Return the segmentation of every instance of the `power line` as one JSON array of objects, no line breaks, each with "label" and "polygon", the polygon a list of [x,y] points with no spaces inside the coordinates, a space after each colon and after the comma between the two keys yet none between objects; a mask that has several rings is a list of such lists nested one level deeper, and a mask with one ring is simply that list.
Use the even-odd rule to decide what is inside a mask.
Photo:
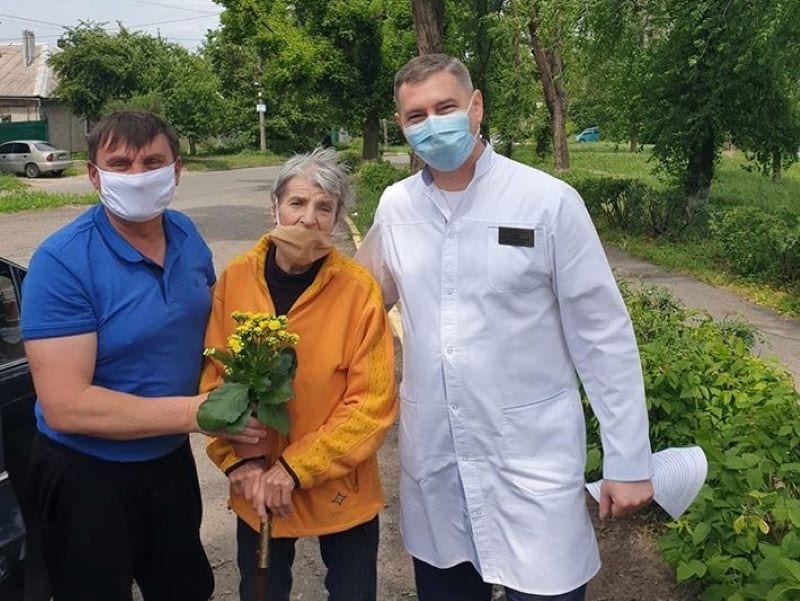
[{"label": "power line", "polygon": [[180,10],[206,14],[209,15],[218,15],[219,13],[211,11],[207,11],[199,9],[188,8],[175,5],[147,0],[128,0],[129,2],[133,2],[158,6]]},{"label": "power line", "polygon": [[[207,19],[212,17],[219,17],[218,13],[211,13],[193,17],[186,17],[182,18],[134,25],[129,26],[124,24],[121,25],[127,29],[133,29],[143,27],[182,22],[191,21],[201,19]],[[46,25],[63,29],[70,27],[71,26],[51,22],[0,13],[0,17],[3,17],[19,21]],[[107,27],[106,29],[111,29]]]},{"label": "power line", "polygon": [[[201,19],[207,19],[211,17],[211,15],[202,15],[204,16],[191,17],[171,20],[141,24],[129,26],[123,24],[121,25],[127,29],[133,29],[143,27],[182,22]],[[216,13],[212,16],[217,17],[219,16]]]},{"label": "power line", "polygon": [[61,24],[45,21],[16,16],[2,13],[0,13],[0,17],[11,19],[16,21],[27,22],[46,25],[53,27],[63,28],[68,27]]}]

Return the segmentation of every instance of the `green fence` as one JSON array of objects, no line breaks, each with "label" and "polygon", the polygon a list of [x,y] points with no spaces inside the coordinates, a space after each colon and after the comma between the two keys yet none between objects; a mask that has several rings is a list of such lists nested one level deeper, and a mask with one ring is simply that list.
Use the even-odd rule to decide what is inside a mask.
[{"label": "green fence", "polygon": [[12,140],[21,140],[25,139],[34,140],[48,140],[48,129],[46,120],[34,121],[10,122],[0,123],[0,143]]}]

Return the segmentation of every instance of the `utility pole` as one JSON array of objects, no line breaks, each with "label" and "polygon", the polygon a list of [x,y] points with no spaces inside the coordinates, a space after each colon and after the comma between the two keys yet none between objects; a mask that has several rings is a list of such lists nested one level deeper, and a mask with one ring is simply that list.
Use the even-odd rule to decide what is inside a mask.
[{"label": "utility pole", "polygon": [[260,145],[260,150],[263,154],[267,150],[266,139],[266,122],[265,118],[266,106],[263,101],[261,82],[263,71],[261,57],[258,58],[258,79],[256,83],[258,94],[258,100],[256,109],[258,113],[259,117]]}]

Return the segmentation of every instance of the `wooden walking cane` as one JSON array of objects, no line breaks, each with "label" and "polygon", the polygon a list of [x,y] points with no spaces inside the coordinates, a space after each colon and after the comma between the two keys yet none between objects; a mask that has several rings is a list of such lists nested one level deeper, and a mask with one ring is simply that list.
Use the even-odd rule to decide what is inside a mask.
[{"label": "wooden walking cane", "polygon": [[[261,520],[257,558],[257,562],[255,576],[255,601],[267,601],[267,590],[269,559],[269,545],[271,537],[271,514],[268,509],[267,518]],[[270,453],[264,456],[268,466],[272,465]]]},{"label": "wooden walking cane", "polygon": [[255,583],[256,601],[267,601],[267,583],[269,563],[269,544],[271,536],[271,526],[269,518],[262,521],[260,527],[260,533],[257,560],[257,565],[255,575]]}]

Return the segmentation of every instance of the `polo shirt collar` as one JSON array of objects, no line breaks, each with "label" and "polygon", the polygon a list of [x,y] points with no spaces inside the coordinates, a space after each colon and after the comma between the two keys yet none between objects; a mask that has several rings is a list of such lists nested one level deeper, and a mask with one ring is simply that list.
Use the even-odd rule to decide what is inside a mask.
[{"label": "polo shirt collar", "polygon": [[[110,249],[122,259],[131,263],[143,262],[148,260],[118,232],[111,223],[103,205],[99,203],[95,208],[93,219],[98,230]],[[188,235],[172,217],[171,211],[167,210],[162,217],[167,243],[165,263],[169,263],[181,246]]]}]

